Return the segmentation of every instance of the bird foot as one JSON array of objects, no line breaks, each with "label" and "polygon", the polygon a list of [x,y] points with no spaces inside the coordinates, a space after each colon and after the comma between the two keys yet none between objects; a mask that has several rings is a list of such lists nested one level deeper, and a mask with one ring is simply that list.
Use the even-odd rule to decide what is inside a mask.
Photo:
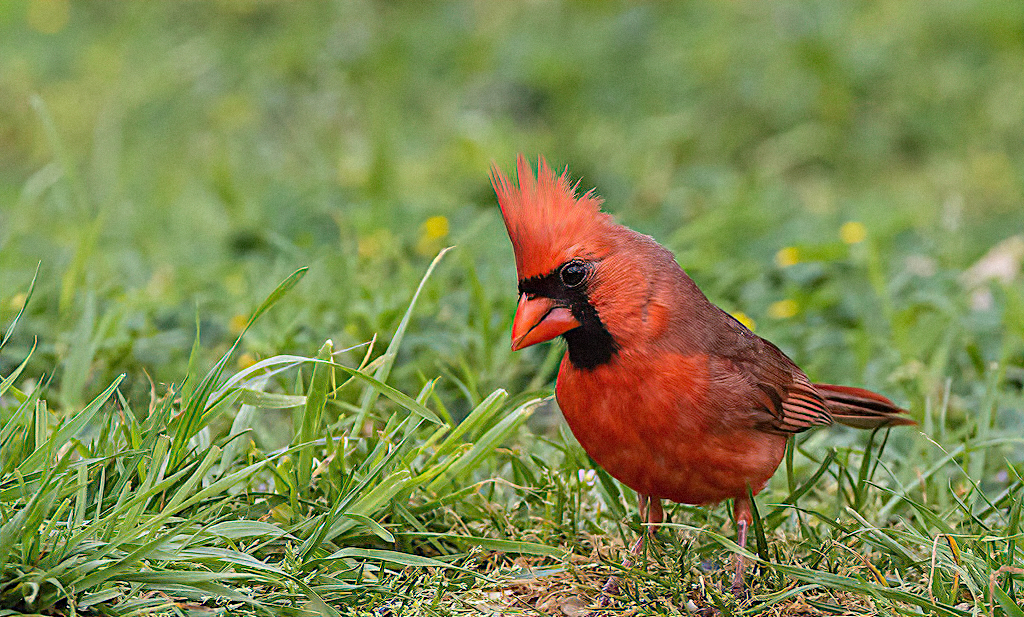
[{"label": "bird foot", "polygon": [[[745,564],[745,560],[742,554],[735,554],[735,571],[731,588],[734,596],[739,602],[749,597],[744,582]],[[746,544],[749,521],[749,517],[743,517],[749,507],[749,500],[741,501],[737,500],[736,513],[738,542],[739,548],[744,548]]]},{"label": "bird foot", "polygon": [[750,598],[749,592],[743,584],[741,583],[738,584],[734,582],[731,588],[732,593],[735,598],[740,601],[746,600]]},{"label": "bird foot", "polygon": [[606,582],[603,587],[600,595],[597,601],[598,605],[603,608],[609,606],[612,600],[611,596],[618,594],[621,581],[621,578],[617,575],[612,575]]},{"label": "bird foot", "polygon": [[738,601],[743,601],[749,599],[750,595],[749,591],[746,587],[741,574],[737,573],[732,582],[731,589],[732,594],[736,599]]},{"label": "bird foot", "polygon": [[[617,574],[613,574],[608,579],[602,588],[601,594],[598,598],[598,606],[605,607],[609,606],[612,600],[611,596],[617,595],[619,593],[622,577]],[[623,568],[627,570],[632,566],[632,559],[626,559],[623,563]]]}]

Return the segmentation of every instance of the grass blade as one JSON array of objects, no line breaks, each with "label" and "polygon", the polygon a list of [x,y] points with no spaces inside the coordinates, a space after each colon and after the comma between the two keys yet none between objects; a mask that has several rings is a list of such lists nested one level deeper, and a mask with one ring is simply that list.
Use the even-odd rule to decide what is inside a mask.
[{"label": "grass blade", "polygon": [[[333,344],[329,339],[321,348],[316,356],[318,361],[313,364],[313,372],[308,392],[306,396],[306,404],[302,415],[300,429],[293,444],[308,444],[315,439],[321,426],[322,413],[326,404],[331,370],[331,361],[333,350]],[[298,462],[295,468],[296,478],[296,484],[304,493],[309,485],[313,470],[313,447],[306,445],[300,449]]]},{"label": "grass blade", "polygon": [[[184,459],[188,443],[202,427],[209,401],[228,361],[233,355],[245,334],[253,323],[302,280],[308,270],[304,267],[295,271],[277,286],[250,316],[242,330],[229,349],[206,375],[189,398],[183,402],[183,408],[174,431],[174,438],[172,443],[170,465],[173,469]],[[215,402],[222,397],[216,397]]]},{"label": "grass blade", "polygon": [[[444,256],[452,247],[441,250],[428,267],[411,299],[408,307],[391,341],[382,357],[381,363],[378,367],[373,376],[376,381],[382,383],[386,382],[403,339],[414,308],[425,284],[438,264]],[[359,411],[355,417],[352,425],[357,433],[365,423],[370,410],[381,393],[378,388],[372,388],[365,391],[360,403]]]},{"label": "grass blade", "polygon": [[[37,262],[36,267],[23,301],[17,313],[11,323],[6,330],[0,342],[0,350],[2,350],[12,335],[19,321],[22,317],[31,298],[35,288],[41,262]],[[1,396],[3,391],[0,391]]]}]

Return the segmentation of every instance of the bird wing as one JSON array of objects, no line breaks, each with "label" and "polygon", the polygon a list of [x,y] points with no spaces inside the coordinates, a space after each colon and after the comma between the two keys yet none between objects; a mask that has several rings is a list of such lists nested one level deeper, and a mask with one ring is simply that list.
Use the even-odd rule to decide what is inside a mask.
[{"label": "bird wing", "polygon": [[815,426],[832,424],[833,420],[827,404],[802,372],[798,369],[790,373],[791,380],[786,384],[769,384],[762,382],[757,384],[758,389],[765,394],[770,404],[764,408],[771,416],[758,423],[758,428],[771,432],[794,433],[801,432]]},{"label": "bird wing", "polygon": [[729,386],[731,400],[729,406],[735,409],[736,416],[753,420],[754,427],[768,432],[785,434],[801,432],[815,426],[832,424],[833,420],[828,404],[803,372],[775,345],[755,335],[737,323],[742,330],[732,329],[735,337],[727,347],[730,351],[720,355],[712,363],[713,379]]}]

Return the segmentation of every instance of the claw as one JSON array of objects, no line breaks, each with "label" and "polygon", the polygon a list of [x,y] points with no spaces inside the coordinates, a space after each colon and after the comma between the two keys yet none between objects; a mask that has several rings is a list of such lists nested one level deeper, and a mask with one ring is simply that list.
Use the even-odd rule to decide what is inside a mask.
[{"label": "claw", "polygon": [[[660,499],[641,494],[639,498],[639,507],[641,521],[648,524],[629,551],[630,556],[623,561],[623,568],[628,569],[633,566],[634,559],[642,553],[645,538],[653,535],[657,528],[658,524],[664,520],[664,514]],[[621,577],[613,574],[606,582],[598,599],[599,606],[606,607],[611,604],[611,596],[618,594],[621,581]]]}]

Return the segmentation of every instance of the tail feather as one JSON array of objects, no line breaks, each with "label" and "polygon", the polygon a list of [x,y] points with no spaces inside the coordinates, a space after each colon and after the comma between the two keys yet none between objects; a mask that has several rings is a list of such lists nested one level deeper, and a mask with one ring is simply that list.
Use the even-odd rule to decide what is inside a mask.
[{"label": "tail feather", "polygon": [[827,404],[834,419],[838,422],[851,427],[865,429],[903,425],[916,425],[915,421],[906,415],[908,412],[894,404],[890,399],[876,393],[860,388],[827,384],[813,384],[815,389],[819,392]]}]

